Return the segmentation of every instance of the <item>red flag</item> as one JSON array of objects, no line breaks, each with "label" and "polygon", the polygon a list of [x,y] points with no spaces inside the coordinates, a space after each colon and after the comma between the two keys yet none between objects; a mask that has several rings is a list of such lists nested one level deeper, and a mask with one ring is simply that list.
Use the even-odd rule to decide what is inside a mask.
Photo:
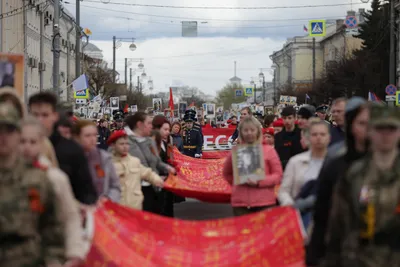
[{"label": "red flag", "polygon": [[127,105],[126,103],[123,111],[124,113],[128,113],[128,107],[129,109],[128,103]]},{"label": "red flag", "polygon": [[175,116],[174,115],[174,104],[173,97],[172,88],[170,88],[169,104],[170,111],[171,113],[171,117]]}]

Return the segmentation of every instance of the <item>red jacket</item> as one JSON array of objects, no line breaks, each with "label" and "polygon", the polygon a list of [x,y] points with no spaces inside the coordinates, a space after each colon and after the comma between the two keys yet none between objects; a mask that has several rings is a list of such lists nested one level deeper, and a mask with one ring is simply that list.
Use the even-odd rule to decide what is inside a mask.
[{"label": "red jacket", "polygon": [[[231,205],[234,207],[256,207],[272,205],[276,203],[275,186],[280,184],[283,173],[282,166],[278,154],[272,146],[267,145],[263,145],[265,165],[265,180],[259,181],[258,183],[258,187],[253,187],[246,185],[232,186]],[[233,184],[232,154],[230,154],[225,162],[223,172],[224,178],[231,184]]]}]

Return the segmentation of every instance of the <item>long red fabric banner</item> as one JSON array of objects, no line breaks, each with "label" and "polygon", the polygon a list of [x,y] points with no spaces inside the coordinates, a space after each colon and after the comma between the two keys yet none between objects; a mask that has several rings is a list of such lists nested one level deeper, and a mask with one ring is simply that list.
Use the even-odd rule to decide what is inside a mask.
[{"label": "long red fabric banner", "polygon": [[211,151],[203,151],[202,154],[202,159],[222,159],[227,157],[231,151],[229,150],[215,150]]},{"label": "long red fabric banner", "polygon": [[230,203],[231,185],[227,183],[222,174],[225,158],[208,160],[204,159],[197,159],[186,156],[182,154],[176,149],[174,149],[173,156],[178,172],[177,176],[170,175],[164,185],[164,188],[181,196],[193,198],[208,202],[223,203]]},{"label": "long red fabric banner", "polygon": [[100,205],[95,214],[95,232],[92,246],[85,263],[84,267],[92,267],[96,266],[109,267],[212,267],[216,266],[233,267],[249,266],[282,267],[304,267],[304,255],[303,240],[300,223],[297,212],[293,208],[287,207],[276,208],[258,213],[240,217],[207,221],[184,221],[160,216],[124,207],[106,200]]}]

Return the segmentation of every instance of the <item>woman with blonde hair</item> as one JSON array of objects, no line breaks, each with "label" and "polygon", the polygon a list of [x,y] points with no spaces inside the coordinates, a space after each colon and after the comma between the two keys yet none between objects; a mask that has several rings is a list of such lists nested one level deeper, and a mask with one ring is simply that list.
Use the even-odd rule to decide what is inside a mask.
[{"label": "woman with blonde hair", "polygon": [[[260,211],[267,208],[274,207],[276,203],[275,186],[280,183],[282,175],[282,167],[278,156],[274,148],[267,144],[262,144],[262,127],[259,121],[253,117],[245,117],[240,123],[238,129],[241,144],[257,145],[262,146],[265,168],[265,179],[256,182],[249,179],[246,184],[234,185],[232,189],[231,203],[233,210],[235,216],[239,216]],[[232,159],[232,154],[230,154],[226,160],[224,165],[223,172],[224,178],[231,184],[233,184],[233,168],[237,168],[237,166],[233,166]]]}]

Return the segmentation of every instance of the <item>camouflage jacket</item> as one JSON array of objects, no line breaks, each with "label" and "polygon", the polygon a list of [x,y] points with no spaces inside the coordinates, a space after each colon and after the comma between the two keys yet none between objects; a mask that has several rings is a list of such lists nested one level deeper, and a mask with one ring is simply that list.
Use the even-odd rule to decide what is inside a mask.
[{"label": "camouflage jacket", "polygon": [[56,196],[52,185],[47,177],[45,170],[28,166],[19,160],[15,166],[11,169],[0,169],[0,261],[2,267],[34,267],[43,266],[47,263],[63,262],[65,253],[64,246],[64,225],[57,216],[56,209]]},{"label": "camouflage jacket", "polygon": [[400,156],[396,159],[392,169],[388,171],[382,171],[377,168],[370,155],[369,155],[353,163],[345,177],[340,178],[334,191],[332,209],[327,237],[327,251],[326,256],[321,266],[326,267],[376,267],[381,266],[400,267],[400,212],[399,208],[400,194]]}]

